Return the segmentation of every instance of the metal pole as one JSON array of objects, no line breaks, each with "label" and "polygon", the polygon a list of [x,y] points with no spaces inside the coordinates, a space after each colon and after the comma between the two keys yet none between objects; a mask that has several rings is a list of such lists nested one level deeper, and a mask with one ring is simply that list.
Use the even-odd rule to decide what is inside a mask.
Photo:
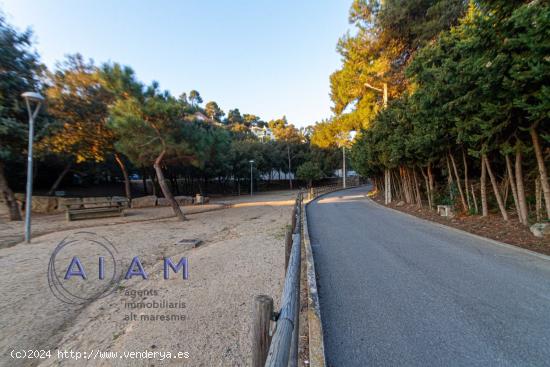
[{"label": "metal pole", "polygon": [[343,151],[343,188],[346,188],[346,163],[345,150],[345,146],[342,147]]},{"label": "metal pole", "polygon": [[33,168],[33,148],[34,126],[34,119],[40,107],[40,103],[39,102],[34,113],[32,111],[28,100],[26,100],[27,107],[29,115],[29,128],[28,151],[27,176],[26,192],[25,209],[25,242],[30,244],[31,240],[31,221],[32,199]]},{"label": "metal pole", "polygon": [[253,171],[252,173],[253,166],[252,168],[253,163],[251,161],[250,163],[250,194],[252,197],[253,193]]}]

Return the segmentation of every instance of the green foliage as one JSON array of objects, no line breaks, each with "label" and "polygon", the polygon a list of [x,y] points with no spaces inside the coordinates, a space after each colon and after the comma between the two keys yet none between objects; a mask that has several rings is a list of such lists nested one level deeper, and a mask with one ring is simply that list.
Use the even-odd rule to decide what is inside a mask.
[{"label": "green foliage", "polygon": [[119,137],[115,147],[129,157],[134,164],[149,166],[163,153],[165,162],[179,162],[199,166],[203,165],[207,155],[208,135],[204,133],[200,122],[194,121],[193,115],[187,115],[183,103],[168,94],[155,91],[144,96],[142,101],[132,98],[117,101],[111,110],[111,117],[109,125]]},{"label": "green foliage", "polygon": [[221,109],[216,102],[212,101],[209,101],[205,106],[205,112],[207,116],[214,120],[219,121],[225,114]]},{"label": "green foliage", "polygon": [[201,97],[199,92],[195,90],[191,90],[189,94],[189,101],[191,104],[191,105],[195,107],[199,105],[203,102],[202,97]]},{"label": "green foliage", "polygon": [[[22,154],[27,143],[28,127],[28,118],[25,104],[21,96],[23,92],[39,90],[39,78],[43,70],[38,60],[38,56],[32,49],[31,39],[32,35],[31,31],[19,32],[6,22],[4,18],[0,13],[0,133],[0,161],[9,161],[17,160]],[[39,118],[36,123],[41,124],[43,119]],[[40,131],[40,126],[35,130]]]},{"label": "green foliage", "polygon": [[298,167],[296,174],[298,178],[304,180],[308,181],[308,186],[311,187],[312,181],[317,180],[323,177],[323,172],[317,163],[309,161],[305,162]]},{"label": "green foliage", "polygon": [[226,121],[227,121],[227,124],[241,124],[243,123],[243,119],[240,112],[238,108],[231,110],[229,110]]},{"label": "green foliage", "polygon": [[449,152],[464,149],[474,157],[494,151],[507,150],[511,143],[529,145],[528,127],[538,126],[540,131],[548,131],[548,127],[541,126],[541,121],[548,121],[550,112],[548,80],[550,73],[550,10],[548,4],[543,2],[532,2],[528,4],[519,4],[515,8],[505,7],[490,8],[471,4],[460,24],[448,31],[441,33],[435,42],[431,42],[418,50],[405,70],[409,85],[414,86],[409,93],[405,93],[390,103],[387,109],[377,114],[370,127],[364,131],[352,154],[357,170],[363,174],[372,174],[384,168],[392,168],[401,165],[424,165],[438,160]]}]

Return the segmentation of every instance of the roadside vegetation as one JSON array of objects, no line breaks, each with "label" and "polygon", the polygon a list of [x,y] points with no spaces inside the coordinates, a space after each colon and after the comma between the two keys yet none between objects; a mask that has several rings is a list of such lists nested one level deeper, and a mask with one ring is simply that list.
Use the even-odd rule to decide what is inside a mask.
[{"label": "roadside vegetation", "polygon": [[[548,164],[550,152],[550,5],[546,1],[386,0],[354,0],[349,19],[356,29],[341,38],[337,48],[342,56],[343,67],[330,76],[334,117],[315,126],[311,142],[322,147],[337,146],[340,133],[354,129],[360,131],[353,146],[352,159],[355,169],[364,176],[371,177],[377,190],[385,195],[386,202],[399,201],[420,206],[452,205],[465,215],[487,216],[491,212],[498,213],[507,222],[512,216],[525,225],[535,222],[547,221],[550,215],[550,188],[548,180]],[[384,86],[388,96],[384,100]]]},{"label": "roadside vegetation", "polygon": [[[13,186],[22,191],[25,178],[26,147],[28,140],[28,118],[21,94],[26,91],[40,91],[47,101],[36,122],[35,134],[36,186],[47,186],[46,193],[51,196],[75,175],[94,185],[104,182],[122,182],[126,196],[131,200],[130,177],[144,179],[152,180],[153,194],[166,197],[171,203],[175,214],[183,220],[183,215],[172,195],[181,193],[194,194],[198,183],[201,195],[207,193],[209,183],[224,187],[230,192],[247,192],[250,178],[250,160],[254,160],[252,178],[269,182],[286,174],[289,189],[295,188],[291,178],[304,162],[315,162],[315,167],[322,171],[304,175],[304,181],[330,176],[340,162],[340,153],[335,147],[320,148],[310,145],[310,129],[298,129],[284,117],[265,122],[256,115],[240,112],[237,107],[224,113],[215,101],[203,102],[203,98],[196,89],[176,97],[161,89],[156,81],[148,86],[139,81],[132,68],[112,62],[98,65],[78,54],[71,55],[56,65],[55,70],[48,70],[34,50],[31,31],[21,32],[15,29],[0,15],[0,74],[0,191],[3,201],[9,208],[10,220],[21,220],[20,206],[14,195]],[[276,140],[252,134],[252,129],[260,129],[268,127]]]}]

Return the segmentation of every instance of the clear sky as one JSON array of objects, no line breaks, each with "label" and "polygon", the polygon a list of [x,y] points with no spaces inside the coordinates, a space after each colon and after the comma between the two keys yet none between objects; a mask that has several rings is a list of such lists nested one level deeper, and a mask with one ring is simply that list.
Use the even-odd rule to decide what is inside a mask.
[{"label": "clear sky", "polygon": [[255,114],[266,120],[286,115],[289,121],[298,126],[304,126],[330,116],[329,75],[340,66],[340,58],[335,49],[338,38],[349,29],[347,18],[351,0],[170,0],[48,0],[0,0],[0,7],[9,22],[21,30],[30,27],[35,33],[36,47],[46,65],[51,68],[67,54],[79,52],[97,63],[111,60],[131,66],[143,82],[158,81],[162,89],[168,89],[174,96],[193,89],[199,90],[205,102],[215,100],[225,111],[237,107],[243,113]]}]

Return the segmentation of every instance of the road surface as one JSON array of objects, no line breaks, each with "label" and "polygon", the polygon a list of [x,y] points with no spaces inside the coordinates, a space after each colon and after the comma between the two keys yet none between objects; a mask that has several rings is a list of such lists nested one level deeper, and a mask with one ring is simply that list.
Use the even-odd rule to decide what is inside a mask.
[{"label": "road surface", "polygon": [[328,367],[377,366],[550,366],[550,261],[518,250],[504,247],[386,209],[366,199],[367,188],[363,187],[329,194],[310,204],[307,209],[311,240],[316,265]]}]

